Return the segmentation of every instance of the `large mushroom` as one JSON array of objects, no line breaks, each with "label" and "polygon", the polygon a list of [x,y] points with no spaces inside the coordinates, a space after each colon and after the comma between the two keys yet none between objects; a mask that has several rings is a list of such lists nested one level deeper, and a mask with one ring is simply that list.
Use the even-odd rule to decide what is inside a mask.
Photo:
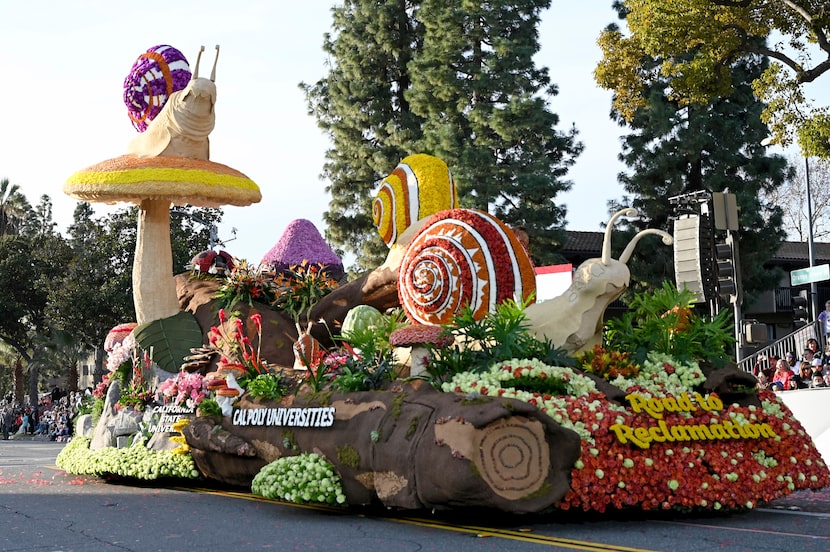
[{"label": "large mushroom", "polygon": [[130,153],[92,166],[73,174],[64,185],[64,192],[79,200],[104,203],[131,202],[139,205],[136,251],[133,270],[133,289],[137,323],[141,324],[174,316],[180,311],[172,269],[172,253],[170,239],[170,205],[190,205],[204,207],[218,207],[222,205],[247,206],[262,199],[257,185],[245,175],[227,166],[209,161],[208,134],[213,127],[216,90],[214,83],[215,65],[210,79],[198,78],[198,59],[192,79],[184,89],[171,94],[160,114],[150,124],[144,135],[138,136],[129,146]]}]

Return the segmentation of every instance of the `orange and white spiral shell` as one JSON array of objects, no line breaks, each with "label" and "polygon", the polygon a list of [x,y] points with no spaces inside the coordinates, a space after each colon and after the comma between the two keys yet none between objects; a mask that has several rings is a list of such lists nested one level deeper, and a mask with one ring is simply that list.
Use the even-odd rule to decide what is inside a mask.
[{"label": "orange and white spiral shell", "polygon": [[398,292],[401,305],[410,320],[421,324],[447,324],[468,305],[477,319],[482,318],[504,300],[526,301],[535,294],[536,286],[533,265],[524,248],[510,229],[498,219],[484,212],[465,209],[454,209],[440,212],[429,218],[408,246],[401,263],[398,280]]},{"label": "orange and white spiral shell", "polygon": [[404,158],[391,174],[382,180],[372,204],[372,214],[375,225],[387,246],[392,247],[397,241],[399,236],[414,222],[443,210],[455,208],[458,203],[456,190],[452,174],[445,162],[438,158],[427,154],[416,154]]}]

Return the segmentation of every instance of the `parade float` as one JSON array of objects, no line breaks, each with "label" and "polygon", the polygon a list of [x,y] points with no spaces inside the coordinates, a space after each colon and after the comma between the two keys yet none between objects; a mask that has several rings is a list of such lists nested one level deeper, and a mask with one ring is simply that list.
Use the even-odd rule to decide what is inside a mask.
[{"label": "parade float", "polygon": [[[144,270],[135,270],[137,321],[114,328],[107,340],[109,375],[96,391],[99,415],[87,419],[58,458],[58,464],[71,473],[161,482],[205,479],[246,488],[265,497],[294,502],[414,509],[489,508],[513,513],[602,512],[611,509],[710,511],[752,508],[802,489],[819,489],[830,485],[830,472],[803,428],[773,392],[757,389],[755,380],[728,360],[732,336],[726,312],[712,319],[694,312],[690,293],[669,286],[633,298],[625,316],[605,321],[605,308],[626,290],[631,279],[627,266],[638,240],[656,233],[669,247],[672,238],[659,230],[642,231],[613,260],[610,246],[616,220],[637,213],[627,208],[610,219],[601,256],[577,267],[571,286],[558,297],[534,304],[534,270],[525,247],[509,227],[488,213],[460,208],[452,173],[442,160],[422,153],[403,159],[381,183],[373,202],[373,218],[390,252],[382,266],[347,283],[326,273],[327,267],[342,268],[327,249],[322,259],[293,258],[298,250],[319,251],[319,233],[293,231],[308,224],[295,223],[259,268],[239,260],[217,275],[203,269],[175,276],[156,268],[154,284]],[[236,204],[258,200],[258,189],[243,176],[217,170],[176,175],[194,162],[182,148],[167,150],[143,145],[119,160],[72,175],[65,191],[84,200],[151,200],[166,206],[180,199],[218,203],[176,186],[203,177]],[[169,257],[169,248],[144,248],[143,263],[164,265]],[[171,71],[153,54],[165,93],[174,101]],[[167,167],[136,174],[135,164]],[[146,192],[163,180],[165,191]],[[117,196],[100,188],[120,188]]]}]

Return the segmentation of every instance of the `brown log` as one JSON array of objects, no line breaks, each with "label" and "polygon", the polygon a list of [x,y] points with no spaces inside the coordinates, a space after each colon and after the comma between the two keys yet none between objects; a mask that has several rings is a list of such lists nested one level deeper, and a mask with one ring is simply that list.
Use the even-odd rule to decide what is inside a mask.
[{"label": "brown log", "polygon": [[[221,431],[210,418],[198,418],[183,431],[199,468],[210,477],[230,484],[248,483],[263,465],[280,457],[312,451],[325,457],[340,475],[349,505],[379,504],[402,509],[481,507],[519,513],[538,512],[560,500],[570,488],[570,472],[581,451],[578,434],[561,426],[533,406],[513,399],[482,397],[468,400],[457,394],[437,392],[422,381],[384,391],[306,395],[289,398],[282,403],[253,401],[244,396],[236,403],[233,416],[221,419]],[[333,423],[327,427],[242,425],[260,415],[261,419],[278,408],[334,408]],[[224,429],[256,449],[256,459],[205,443],[203,437],[221,433]]]}]

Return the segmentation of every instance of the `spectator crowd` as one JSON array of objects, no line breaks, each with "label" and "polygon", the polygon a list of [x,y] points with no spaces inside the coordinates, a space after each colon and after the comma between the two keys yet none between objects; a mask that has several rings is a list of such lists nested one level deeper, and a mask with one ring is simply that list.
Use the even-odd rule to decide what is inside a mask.
[{"label": "spectator crowd", "polygon": [[754,374],[758,380],[758,386],[776,391],[786,391],[800,389],[821,388],[830,387],[830,355],[819,350],[819,345],[816,339],[811,338],[807,340],[805,349],[801,353],[800,357],[794,352],[787,352],[783,358],[772,356],[758,358],[753,369]]},{"label": "spectator crowd", "polygon": [[51,392],[42,396],[35,408],[28,404],[20,404],[12,401],[10,396],[0,401],[0,426],[2,426],[2,438],[6,440],[17,435],[41,436],[50,440],[63,442],[68,441],[72,434],[72,421],[75,416],[83,398],[83,392],[67,392],[55,387]]}]

